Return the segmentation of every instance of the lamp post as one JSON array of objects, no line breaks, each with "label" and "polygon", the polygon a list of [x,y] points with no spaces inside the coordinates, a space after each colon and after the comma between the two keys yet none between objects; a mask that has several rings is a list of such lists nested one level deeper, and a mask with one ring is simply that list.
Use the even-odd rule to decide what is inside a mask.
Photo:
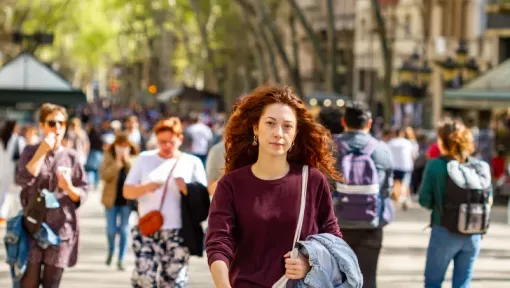
[{"label": "lamp post", "polygon": [[[423,100],[427,98],[428,92],[428,88],[432,74],[432,70],[426,61],[422,62],[419,54],[415,51],[402,65],[399,70],[399,84],[395,87],[393,100],[395,104],[395,111],[397,111],[395,119],[395,124],[398,126],[404,126],[406,125],[421,126],[421,112],[423,109]],[[409,118],[413,119],[407,123],[406,119],[410,119]]]},{"label": "lamp post", "polygon": [[456,89],[467,83],[471,80],[478,76],[480,70],[478,65],[476,59],[472,58],[468,58],[469,51],[464,40],[461,40],[458,47],[455,52],[456,59],[449,57],[441,64],[442,68],[442,76],[443,84],[444,88],[449,89]]}]

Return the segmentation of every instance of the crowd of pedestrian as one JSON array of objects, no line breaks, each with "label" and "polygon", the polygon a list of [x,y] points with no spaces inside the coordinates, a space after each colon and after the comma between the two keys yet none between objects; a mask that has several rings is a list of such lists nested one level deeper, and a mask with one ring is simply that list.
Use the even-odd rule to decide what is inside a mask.
[{"label": "crowd of pedestrian", "polygon": [[[205,249],[215,287],[285,287],[288,281],[307,287],[377,287],[377,267],[383,242],[384,228],[394,220],[396,206],[406,210],[417,203],[431,212],[431,234],[425,262],[425,288],[441,287],[449,262],[454,261],[453,287],[468,287],[472,277],[474,263],[479,253],[481,236],[487,232],[493,196],[492,185],[504,191],[509,171],[501,150],[490,165],[477,158],[473,130],[457,120],[446,119],[439,124],[435,138],[408,127],[383,131],[379,140],[372,135],[374,120],[366,104],[358,102],[349,103],[344,111],[331,108],[323,109],[316,119],[289,87],[262,86],[240,99],[227,123],[222,115],[197,110],[184,117],[167,117],[155,107],[123,107],[103,101],[68,111],[60,106],[45,103],[40,109],[37,126],[22,127],[13,121],[6,122],[0,134],[0,155],[3,165],[0,171],[0,221],[5,222],[8,214],[15,215],[7,221],[8,256],[13,281],[24,287],[58,287],[65,269],[77,264],[80,231],[77,211],[91,189],[101,189],[105,214],[106,232],[105,264],[110,266],[115,258],[118,270],[126,270],[124,261],[130,241],[135,255],[135,265],[131,279],[133,287],[187,287],[190,255],[202,256]],[[21,186],[20,203],[23,212],[15,214],[4,204],[7,191]],[[139,223],[130,226],[131,215],[135,215]],[[208,218],[207,232],[200,225]]]}]

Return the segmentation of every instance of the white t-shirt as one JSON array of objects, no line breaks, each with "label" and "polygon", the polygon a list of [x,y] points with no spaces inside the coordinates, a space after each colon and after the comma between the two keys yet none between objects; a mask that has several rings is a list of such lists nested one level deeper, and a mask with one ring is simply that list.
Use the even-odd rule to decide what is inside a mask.
[{"label": "white t-shirt", "polygon": [[186,131],[187,133],[191,137],[192,141],[191,149],[191,153],[199,155],[206,155],[208,151],[210,142],[214,138],[211,129],[206,125],[202,123],[196,123],[189,126]]},{"label": "white t-shirt", "polygon": [[[202,163],[200,159],[190,154],[183,153],[176,167],[173,172],[172,177],[168,184],[166,198],[161,211],[164,221],[162,229],[182,229],[181,206],[181,195],[173,179],[181,177],[187,183],[197,182],[207,187],[207,181],[205,171]],[[142,152],[138,157],[128,173],[125,183],[127,185],[138,185],[150,182],[149,175],[158,168],[159,171],[166,170],[166,178],[175,164],[176,159],[167,159],[160,157],[157,150]],[[150,211],[159,210],[163,194],[164,183],[161,188],[151,193],[146,193],[138,198],[139,217],[142,217]]]},{"label": "white t-shirt", "polygon": [[129,133],[128,138],[131,143],[139,147],[141,147],[142,141],[143,140],[142,137],[141,132],[138,130],[133,130],[133,131]]},{"label": "white t-shirt", "polygon": [[413,143],[409,140],[405,138],[394,138],[389,141],[388,144],[390,151],[392,155],[394,170],[397,170],[411,172],[414,167],[414,157],[415,149]]}]

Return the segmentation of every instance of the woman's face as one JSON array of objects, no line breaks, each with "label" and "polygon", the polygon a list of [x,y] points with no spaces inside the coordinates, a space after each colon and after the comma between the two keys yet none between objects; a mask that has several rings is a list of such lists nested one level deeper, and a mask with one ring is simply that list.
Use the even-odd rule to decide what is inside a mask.
[{"label": "woman's face", "polygon": [[173,157],[180,147],[182,145],[183,137],[182,135],[177,135],[169,131],[164,131],[162,132],[161,132],[156,135],[158,147],[159,149],[159,154],[164,158],[169,158]]},{"label": "woman's face", "polygon": [[47,116],[44,122],[40,122],[40,127],[45,137],[53,133],[56,135],[56,147],[60,146],[63,138],[66,132],[67,120],[64,115],[60,111],[55,111]]},{"label": "woman's face", "polygon": [[259,149],[259,153],[265,153],[274,156],[279,156],[286,155],[293,144],[297,131],[297,121],[294,109],[287,105],[276,103],[266,106],[262,114],[257,127],[254,127],[254,132],[257,138]]},{"label": "woman's face", "polygon": [[124,143],[119,143],[115,144],[114,149],[116,154],[122,154],[127,152],[128,150],[130,153],[130,146],[126,142]]}]

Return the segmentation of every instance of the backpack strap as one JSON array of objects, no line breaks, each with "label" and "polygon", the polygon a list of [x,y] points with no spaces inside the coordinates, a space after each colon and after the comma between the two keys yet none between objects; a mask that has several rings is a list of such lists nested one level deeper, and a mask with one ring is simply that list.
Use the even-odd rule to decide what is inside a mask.
[{"label": "backpack strap", "polygon": [[380,142],[376,139],[372,137],[371,136],[369,140],[363,149],[361,151],[363,154],[370,155],[374,152],[377,147],[379,143]]},{"label": "backpack strap", "polygon": [[337,142],[337,147],[342,154],[345,155],[353,153],[358,151],[363,154],[370,155],[374,152],[377,147],[379,143],[380,142],[376,139],[372,137],[371,136],[366,145],[361,149],[354,149],[349,146],[346,142],[341,139],[339,139],[335,142]]}]

